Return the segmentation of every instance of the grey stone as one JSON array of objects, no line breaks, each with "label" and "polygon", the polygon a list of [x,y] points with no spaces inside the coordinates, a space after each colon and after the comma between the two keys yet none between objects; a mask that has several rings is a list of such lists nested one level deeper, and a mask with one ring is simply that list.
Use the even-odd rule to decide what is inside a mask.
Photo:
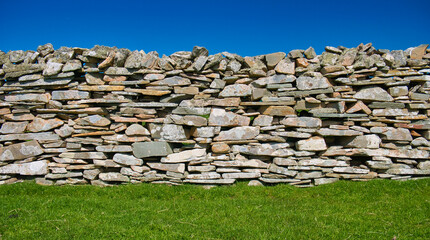
[{"label": "grey stone", "polygon": [[211,184],[218,185],[228,185],[232,184],[237,180],[235,179],[209,179],[205,180],[197,179],[186,179],[182,182],[194,184],[206,184],[213,185]]},{"label": "grey stone", "polygon": [[92,115],[90,116],[78,119],[76,121],[77,124],[85,126],[96,126],[100,127],[107,126],[111,124],[111,121],[108,119],[99,115]]},{"label": "grey stone", "polygon": [[30,93],[28,94],[24,94],[10,95],[6,95],[5,97],[5,101],[10,102],[37,102],[48,103],[51,98],[51,96],[49,93],[41,94],[34,94]]},{"label": "grey stone", "polygon": [[232,112],[228,112],[223,109],[215,108],[213,108],[209,117],[209,126],[248,126],[250,122],[250,118],[236,114]]},{"label": "grey stone", "polygon": [[134,156],[138,158],[155,157],[166,156],[172,153],[174,153],[173,152],[170,146],[167,142],[138,142],[132,144],[133,152]]},{"label": "grey stone", "polygon": [[0,148],[0,161],[4,161],[17,160],[24,159],[40,155],[44,153],[44,151],[36,140],[32,140],[32,141],[15,144],[9,145],[10,146]]},{"label": "grey stone", "polygon": [[270,164],[269,168],[267,169],[271,172],[292,177],[294,177],[296,176],[298,172],[296,171],[290,170],[286,168],[280,167],[274,164]]},{"label": "grey stone", "polygon": [[28,124],[27,120],[23,122],[6,122],[2,124],[0,131],[0,133],[4,134],[15,133],[23,133],[25,130]]},{"label": "grey stone", "polygon": [[320,185],[332,183],[336,182],[340,179],[336,178],[319,178],[314,180],[315,185]]},{"label": "grey stone", "polygon": [[288,117],[286,118],[282,119],[280,123],[288,127],[297,127],[314,128],[318,128],[322,126],[322,122],[321,119],[317,118],[307,117]]},{"label": "grey stone", "polygon": [[252,90],[250,86],[243,84],[232,84],[234,85],[229,85],[225,87],[221,93],[218,95],[221,97],[243,97],[248,96],[252,94]]},{"label": "grey stone", "polygon": [[322,175],[322,172],[318,171],[313,171],[311,172],[299,172],[296,176],[295,178],[298,179],[311,179],[320,178],[324,175]]},{"label": "grey stone", "polygon": [[272,124],[273,120],[273,116],[263,115],[258,115],[253,121],[253,126],[270,126]]},{"label": "grey stone", "polygon": [[362,89],[353,96],[353,98],[361,100],[376,101],[392,101],[394,100],[388,92],[387,92],[383,89],[379,87],[377,87],[370,86]]},{"label": "grey stone", "polygon": [[296,142],[296,146],[297,150],[302,151],[322,151],[327,149],[327,146],[325,142],[324,138],[316,136],[305,140],[301,140]]},{"label": "grey stone", "polygon": [[225,179],[248,179],[257,178],[261,177],[261,173],[257,172],[251,172],[247,173],[245,172],[242,172],[238,173],[223,173],[222,176]]},{"label": "grey stone", "polygon": [[356,131],[354,130],[340,130],[336,129],[322,128],[317,131],[318,134],[322,136],[356,136],[363,135],[363,132]]},{"label": "grey stone", "polygon": [[300,77],[296,79],[297,87],[300,90],[305,90],[320,89],[324,89],[329,87],[332,85],[328,82],[327,78],[314,78],[310,77],[300,76]]},{"label": "grey stone", "polygon": [[90,170],[84,170],[83,173],[83,177],[86,179],[93,180],[99,175],[100,171],[99,169],[92,169]]},{"label": "grey stone", "polygon": [[286,53],[282,52],[276,52],[278,53],[273,53],[265,55],[266,62],[268,67],[270,68],[274,68],[286,55]]},{"label": "grey stone", "polygon": [[185,164],[181,163],[177,164],[169,164],[153,162],[149,162],[147,163],[150,168],[159,170],[164,171],[168,171],[180,173],[184,173],[185,171]]},{"label": "grey stone", "polygon": [[53,119],[44,119],[36,117],[32,122],[28,124],[27,129],[28,131],[33,132],[43,132],[48,131],[55,128],[62,126],[64,123],[63,121],[57,118]]},{"label": "grey stone", "polygon": [[113,157],[113,161],[120,164],[125,165],[132,165],[139,166],[143,164],[143,160],[141,159],[139,159],[133,156],[119,153],[116,153]]},{"label": "grey stone", "polygon": [[361,148],[368,148],[375,149],[379,148],[381,143],[381,139],[377,136],[379,135],[371,134],[369,135],[358,136],[351,138],[345,138],[343,141],[344,146],[348,147]]},{"label": "grey stone", "polygon": [[63,64],[54,62],[48,62],[46,65],[45,70],[44,68],[43,75],[46,76],[51,76],[60,73],[63,66]]},{"label": "grey stone", "polygon": [[56,140],[60,140],[60,138],[57,134],[50,132],[43,132],[41,133],[30,133],[16,134],[0,135],[0,142],[10,141],[21,140],[25,141],[29,140],[33,140],[36,139],[40,141],[47,140],[45,141]]},{"label": "grey stone", "polygon": [[64,158],[81,159],[106,159],[106,157],[104,153],[100,152],[64,152],[59,155],[60,158]]},{"label": "grey stone", "polygon": [[59,101],[68,100],[75,100],[88,99],[89,97],[89,92],[80,91],[76,90],[67,90],[65,91],[53,91],[52,94],[52,100],[61,100]]},{"label": "grey stone", "polygon": [[164,163],[179,163],[188,162],[206,157],[206,149],[194,149],[192,150],[188,150],[177,153],[174,153],[167,155],[167,157],[161,159],[161,162]]},{"label": "grey stone", "polygon": [[0,174],[9,174],[30,175],[44,175],[48,173],[48,161],[46,160],[41,160],[43,161],[38,161],[25,163],[17,164],[11,164],[4,166],[0,167]]},{"label": "grey stone", "polygon": [[127,136],[144,135],[150,135],[150,133],[146,128],[139,124],[132,124],[126,129],[125,133]]},{"label": "grey stone", "polygon": [[104,181],[113,182],[129,182],[129,178],[128,177],[121,174],[122,173],[114,172],[109,172],[105,173],[101,173],[99,174],[99,178]]},{"label": "grey stone", "polygon": [[255,138],[259,133],[259,127],[251,127],[245,126],[243,127],[236,127],[226,131],[221,131],[219,135],[213,139],[216,141],[220,141],[237,140],[246,140]]}]

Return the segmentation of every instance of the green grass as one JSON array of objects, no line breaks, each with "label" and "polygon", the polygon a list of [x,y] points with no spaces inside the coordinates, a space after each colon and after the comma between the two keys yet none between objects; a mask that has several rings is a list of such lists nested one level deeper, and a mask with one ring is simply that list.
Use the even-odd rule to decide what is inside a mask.
[{"label": "green grass", "polygon": [[403,182],[383,180],[377,180],[369,182],[350,182],[342,181],[332,184],[304,189],[283,185],[268,187],[249,187],[244,183],[226,187],[218,187],[208,190],[195,186],[170,186],[150,184],[128,185],[104,188],[89,186],[39,186],[31,182],[0,186],[0,239],[391,239],[395,236],[399,239],[430,239],[430,179]]}]

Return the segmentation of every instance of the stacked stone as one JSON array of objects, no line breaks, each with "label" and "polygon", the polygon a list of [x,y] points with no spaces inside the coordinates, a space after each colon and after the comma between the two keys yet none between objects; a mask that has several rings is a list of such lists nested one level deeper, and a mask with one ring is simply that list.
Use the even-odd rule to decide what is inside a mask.
[{"label": "stacked stone", "polygon": [[185,183],[214,185],[231,184],[238,180],[251,180],[251,185],[266,185],[284,183],[303,187],[329,183],[342,179],[361,181],[377,178],[406,179],[430,176],[430,123],[430,52],[427,44],[405,50],[392,51],[374,48],[371,43],[354,48],[328,47],[318,56],[312,48],[291,51],[287,54],[281,52],[252,57],[244,57],[226,52],[210,55],[207,49],[195,46],[191,52],[182,51],[160,58],[157,52],[132,51],[113,47],[97,46],[91,49],[62,47],[56,51],[50,43],[39,47],[36,51],[22,51],[0,52],[0,95],[0,184],[35,178],[39,184],[90,184],[103,186],[112,184],[145,182],[175,184]]}]

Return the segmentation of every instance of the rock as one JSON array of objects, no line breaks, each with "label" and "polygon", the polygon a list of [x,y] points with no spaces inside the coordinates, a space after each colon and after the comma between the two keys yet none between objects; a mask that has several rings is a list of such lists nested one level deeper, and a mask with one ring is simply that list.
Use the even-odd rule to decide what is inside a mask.
[{"label": "rock", "polygon": [[291,83],[295,81],[297,79],[293,76],[281,74],[277,74],[267,77],[260,78],[257,80],[253,81],[252,85],[259,87],[264,87],[267,85],[280,84]]},{"label": "rock", "polygon": [[403,67],[401,66],[406,66],[407,62],[406,59],[407,61],[406,55],[405,57],[404,51],[400,50],[394,50],[390,52],[393,57],[392,67],[394,68]]},{"label": "rock", "polygon": [[288,53],[288,57],[294,59],[303,57],[303,50],[293,50]]},{"label": "rock", "polygon": [[199,166],[190,166],[189,164],[188,169],[188,171],[191,172],[206,172],[215,171],[216,169],[216,167],[211,165]]},{"label": "rock", "polygon": [[52,94],[52,100],[57,100],[61,101],[68,100],[74,100],[89,99],[89,94],[88,92],[73,90],[68,90],[64,91],[53,91]]},{"label": "rock", "polygon": [[293,62],[289,62],[286,60],[282,60],[276,65],[275,70],[277,73],[286,74],[294,75],[295,73],[295,63]]},{"label": "rock", "polygon": [[81,159],[106,159],[106,157],[104,153],[98,152],[64,152],[59,155],[60,158],[64,158]]},{"label": "rock", "polygon": [[364,148],[376,149],[380,147],[381,141],[381,139],[377,136],[379,135],[372,134],[368,135],[358,136],[351,138],[346,138],[342,141],[345,147]]},{"label": "rock", "polygon": [[424,146],[430,146],[430,142],[428,140],[423,137],[417,137],[419,138],[415,138],[411,143],[411,145],[415,147]]},{"label": "rock", "polygon": [[122,173],[114,172],[109,172],[105,173],[101,173],[99,174],[99,178],[104,181],[113,182],[129,182],[129,178],[128,177],[121,174]]},{"label": "rock", "polygon": [[425,162],[420,162],[417,167],[418,169],[429,170],[430,170],[430,161],[423,161]]},{"label": "rock", "polygon": [[273,116],[263,115],[258,115],[253,121],[253,126],[270,126],[272,124],[273,120]]},{"label": "rock", "polygon": [[278,53],[273,53],[265,55],[266,62],[268,67],[270,68],[274,68],[286,55],[286,53],[282,52],[276,52]]},{"label": "rock", "polygon": [[76,120],[76,123],[83,126],[95,126],[100,127],[107,126],[111,124],[111,121],[108,119],[99,115],[92,115],[87,117],[81,118]]},{"label": "rock", "polygon": [[264,186],[260,181],[256,180],[251,180],[248,184],[248,186]]},{"label": "rock", "polygon": [[[408,129],[402,128],[390,128],[386,131],[381,133],[383,135],[382,139],[385,140],[404,141],[412,141],[412,137],[410,132]],[[371,130],[372,132],[372,129]]]},{"label": "rock", "polygon": [[313,47],[309,47],[308,49],[304,51],[304,54],[307,59],[312,59],[316,57],[317,57],[316,53]]},{"label": "rock", "polygon": [[143,66],[143,59],[145,55],[146,54],[142,51],[138,51],[136,50],[132,52],[131,53],[127,58],[124,64],[124,67],[129,68],[142,68]]},{"label": "rock", "polygon": [[63,125],[61,128],[57,129],[54,130],[56,134],[57,134],[61,137],[67,137],[71,136],[74,132],[74,128],[73,128],[68,125]]},{"label": "rock", "polygon": [[191,150],[188,150],[177,153],[173,153],[168,155],[166,158],[162,158],[161,161],[163,163],[178,163],[189,162],[198,159],[206,157],[206,149],[195,149]]},{"label": "rock", "polygon": [[167,142],[138,142],[132,144],[133,152],[134,156],[138,158],[157,157],[167,156],[173,152],[170,146]]},{"label": "rock", "polygon": [[342,173],[359,174],[365,174],[369,173],[369,170],[367,169],[363,169],[351,167],[334,167],[333,170],[333,172],[338,173]]},{"label": "rock", "polygon": [[24,141],[37,139],[39,141],[53,141],[58,140],[60,139],[58,135],[51,132],[43,132],[41,133],[32,133],[16,134],[0,135],[0,142],[11,141],[19,140]]},{"label": "rock", "polygon": [[270,164],[269,169],[268,167],[269,172],[277,173],[280,174],[285,175],[291,177],[292,177],[296,176],[298,172],[296,171],[290,170],[286,168],[280,167],[274,164]]},{"label": "rock", "polygon": [[222,176],[218,173],[214,172],[204,172],[200,174],[190,174],[185,178],[190,179],[197,179],[201,180],[214,179],[220,179],[221,177]]},{"label": "rock", "polygon": [[55,75],[61,72],[61,70],[63,66],[63,64],[54,62],[48,62],[46,65],[45,69],[43,71],[43,75],[46,76],[50,76]]},{"label": "rock", "polygon": [[63,121],[57,118],[53,119],[47,119],[47,120],[40,118],[35,118],[32,122],[28,124],[27,129],[28,131],[33,132],[45,132],[63,125],[64,123]]},{"label": "rock", "polygon": [[319,178],[314,180],[315,185],[320,185],[332,183],[336,182],[340,179],[336,178]]},{"label": "rock", "polygon": [[215,127],[200,127],[198,128],[193,128],[192,131],[192,136],[199,138],[209,138],[214,137],[217,131]]},{"label": "rock", "polygon": [[205,180],[199,179],[186,179],[182,182],[194,184],[201,184],[218,185],[229,185],[234,183],[236,179],[209,179]]},{"label": "rock", "polygon": [[213,108],[209,117],[209,126],[248,126],[250,122],[250,118],[236,114],[232,112],[227,112],[223,109],[215,108]]},{"label": "rock", "polygon": [[120,164],[125,165],[132,165],[139,166],[143,164],[143,160],[141,159],[139,159],[133,156],[119,153],[116,153],[113,157],[113,161]]},{"label": "rock", "polygon": [[215,140],[213,141],[218,141],[239,140],[246,140],[255,138],[259,133],[259,127],[253,127],[245,126],[243,127],[236,127],[226,131],[221,131],[219,135],[213,139]]},{"label": "rock", "polygon": [[99,73],[86,73],[85,76],[86,82],[90,85],[103,85],[106,83],[103,80],[103,75]]},{"label": "rock", "polygon": [[48,174],[48,161],[46,160],[41,160],[43,161],[38,161],[25,163],[17,164],[11,164],[4,166],[0,167],[0,174],[11,174],[28,175],[32,176],[33,175],[43,175]]},{"label": "rock", "polygon": [[148,130],[146,128],[139,124],[132,124],[126,129],[125,133],[127,136],[131,136],[142,135],[149,136],[150,134]]},{"label": "rock", "polygon": [[201,71],[204,66],[206,63],[208,59],[208,57],[206,56],[200,56],[195,59],[193,64],[192,67],[195,71]]},{"label": "rock", "polygon": [[291,156],[295,154],[293,150],[289,148],[289,143],[263,143],[265,144],[245,145],[240,146],[238,145],[234,145],[232,149],[233,152],[237,152],[248,155],[263,156],[284,157],[286,157]]},{"label": "rock", "polygon": [[207,126],[207,120],[205,117],[197,116],[185,116],[175,115],[171,115],[170,117],[173,121],[174,123],[179,125],[196,126],[198,127]]},{"label": "rock", "polygon": [[2,124],[0,131],[0,133],[4,134],[15,133],[23,133],[25,130],[28,124],[28,122],[26,121],[24,122],[6,122]]},{"label": "rock", "polygon": [[81,61],[77,60],[68,60],[64,65],[62,69],[63,72],[70,72],[74,71],[79,70],[82,68],[82,65]]},{"label": "rock", "polygon": [[297,150],[302,151],[322,151],[327,149],[327,147],[324,138],[316,136],[317,137],[312,137],[308,139],[304,140],[301,140],[296,142],[296,146]]},{"label": "rock", "polygon": [[48,44],[38,46],[37,51],[41,55],[39,56],[44,57],[49,54],[54,52],[54,49],[52,44],[50,43],[46,43]]},{"label": "rock", "polygon": [[243,97],[248,96],[252,94],[252,90],[250,86],[243,84],[232,84],[234,85],[229,85],[225,87],[221,93],[218,95],[221,97]]},{"label": "rock", "polygon": [[179,86],[190,85],[191,83],[191,81],[189,79],[177,76],[172,77],[166,78],[165,79],[157,81],[150,83],[151,86]]},{"label": "rock", "polygon": [[257,178],[261,177],[261,173],[257,172],[251,172],[247,173],[245,172],[242,172],[238,173],[223,173],[222,176],[225,179],[248,179]]},{"label": "rock", "polygon": [[[177,125],[173,124],[164,124],[161,128],[159,134],[161,139],[163,139],[169,141],[179,141],[186,140],[187,138],[185,134],[185,132],[182,126]],[[151,136],[155,138],[155,137],[157,134],[151,128]]]},{"label": "rock", "polygon": [[299,172],[296,176],[295,178],[298,179],[317,179],[323,177],[322,172],[318,171],[313,171],[311,172]]},{"label": "rock", "polygon": [[340,130],[336,129],[322,128],[317,131],[318,134],[322,136],[356,136],[363,135],[363,132],[356,131],[354,130]]},{"label": "rock", "polygon": [[411,59],[416,59],[421,60],[426,53],[426,50],[429,45],[430,44],[423,44],[419,46],[412,49],[410,56]]},{"label": "rock", "polygon": [[220,142],[222,143],[216,143],[212,145],[211,149],[213,153],[228,153],[230,150],[230,148],[228,144],[224,143]]},{"label": "rock", "polygon": [[167,171],[180,173],[184,173],[185,171],[185,164],[181,163],[177,164],[168,164],[153,162],[149,162],[147,163],[150,168],[159,170],[163,171]]},{"label": "rock", "polygon": [[8,102],[37,102],[48,103],[51,98],[51,95],[48,93],[44,93],[46,94],[25,94],[7,95],[5,97],[5,101]]},{"label": "rock", "polygon": [[404,96],[408,95],[408,92],[409,90],[407,86],[395,86],[397,87],[392,87],[388,89],[389,94],[394,97]]},{"label": "rock", "polygon": [[261,106],[259,110],[261,114],[265,115],[276,116],[297,115],[296,114],[295,110],[291,107],[287,106]]},{"label": "rock", "polygon": [[322,126],[322,122],[321,119],[317,118],[307,117],[287,117],[280,121],[280,123],[288,127],[295,127],[314,128],[319,128]]},{"label": "rock", "polygon": [[44,153],[44,151],[36,140],[32,140],[32,141],[15,144],[10,145],[6,147],[1,147],[0,150],[0,161],[20,160],[40,155]]},{"label": "rock", "polygon": [[327,78],[314,78],[310,77],[300,76],[300,77],[296,79],[297,87],[300,90],[322,89],[324,89],[329,87],[332,85],[328,82]]},{"label": "rock", "polygon": [[93,180],[99,175],[100,171],[99,169],[93,169],[89,170],[84,170],[83,172],[83,176],[84,178],[89,180]]}]

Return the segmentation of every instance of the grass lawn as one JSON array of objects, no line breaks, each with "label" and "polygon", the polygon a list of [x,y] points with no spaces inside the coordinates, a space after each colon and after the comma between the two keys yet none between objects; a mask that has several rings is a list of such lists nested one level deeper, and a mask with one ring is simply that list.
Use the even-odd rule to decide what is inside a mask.
[{"label": "grass lawn", "polygon": [[202,239],[391,239],[395,236],[399,239],[430,239],[430,178],[403,182],[386,180],[376,180],[368,182],[350,182],[342,181],[332,184],[303,189],[284,185],[269,187],[249,187],[244,183],[239,183],[234,186],[218,187],[208,190],[198,186],[170,186],[150,184],[130,185],[103,188],[91,186],[39,186],[32,182],[0,186],[0,239]]}]

